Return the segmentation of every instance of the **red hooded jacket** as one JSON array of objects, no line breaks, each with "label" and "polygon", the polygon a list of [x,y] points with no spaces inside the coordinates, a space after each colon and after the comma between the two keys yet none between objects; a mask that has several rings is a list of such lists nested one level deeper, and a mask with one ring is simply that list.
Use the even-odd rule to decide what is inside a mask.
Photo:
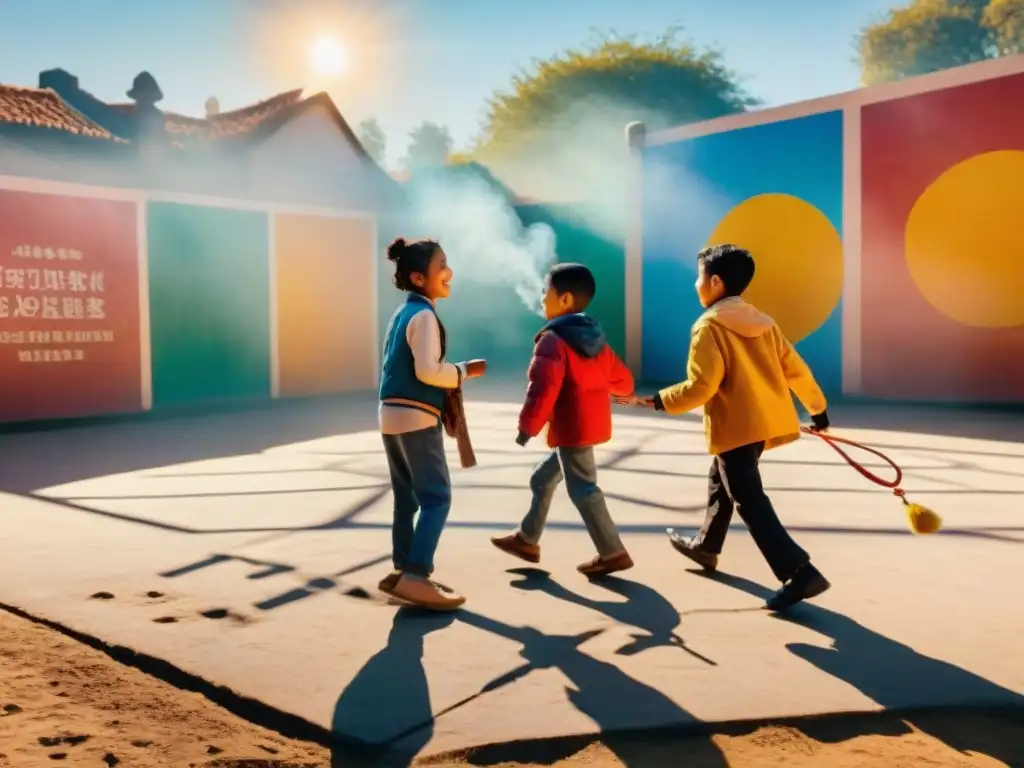
[{"label": "red hooded jacket", "polygon": [[519,431],[529,437],[536,437],[545,425],[549,425],[547,440],[550,447],[581,447],[606,443],[611,437],[611,395],[628,395],[634,391],[633,375],[607,343],[604,333],[597,321],[582,313],[561,316],[552,320],[537,335],[528,374],[529,382],[525,400],[519,419]]}]

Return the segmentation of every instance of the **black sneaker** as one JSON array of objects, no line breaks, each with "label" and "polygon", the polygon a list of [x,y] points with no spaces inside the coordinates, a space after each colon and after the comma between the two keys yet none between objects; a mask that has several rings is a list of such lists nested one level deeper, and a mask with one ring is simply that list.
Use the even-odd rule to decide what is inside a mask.
[{"label": "black sneaker", "polygon": [[798,570],[796,574],[766,601],[765,607],[769,610],[779,612],[787,609],[804,600],[818,596],[828,590],[832,584],[811,564],[807,564]]},{"label": "black sneaker", "polygon": [[712,572],[716,570],[718,562],[718,555],[701,550],[695,540],[687,538],[672,528],[668,528],[666,532],[674,549],[702,567],[706,571]]}]

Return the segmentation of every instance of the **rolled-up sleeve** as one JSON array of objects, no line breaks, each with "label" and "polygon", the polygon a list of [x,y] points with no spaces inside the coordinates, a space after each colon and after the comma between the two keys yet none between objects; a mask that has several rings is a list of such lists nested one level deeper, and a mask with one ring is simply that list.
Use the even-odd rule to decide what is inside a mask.
[{"label": "rolled-up sleeve", "polygon": [[461,383],[460,366],[442,360],[440,328],[436,317],[432,311],[423,310],[417,313],[407,325],[406,337],[414,358],[416,378],[426,385],[447,389],[457,389]]}]

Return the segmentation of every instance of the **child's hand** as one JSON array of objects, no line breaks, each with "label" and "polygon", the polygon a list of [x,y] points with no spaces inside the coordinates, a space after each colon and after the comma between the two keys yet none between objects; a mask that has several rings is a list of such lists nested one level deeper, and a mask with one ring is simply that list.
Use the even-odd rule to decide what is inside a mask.
[{"label": "child's hand", "polygon": [[819,432],[823,433],[829,431],[830,423],[827,411],[823,411],[822,413],[811,416],[812,425],[810,430],[813,432]]},{"label": "child's hand", "polygon": [[516,443],[521,446],[525,446],[528,442],[531,437],[520,429],[516,438]]},{"label": "child's hand", "polygon": [[487,362],[483,359],[476,359],[466,362],[466,379],[471,379],[483,376],[486,372],[487,368]]},{"label": "child's hand", "polygon": [[625,396],[612,396],[612,401],[618,404],[631,407],[654,408],[654,398],[649,396],[640,396],[635,393]]}]

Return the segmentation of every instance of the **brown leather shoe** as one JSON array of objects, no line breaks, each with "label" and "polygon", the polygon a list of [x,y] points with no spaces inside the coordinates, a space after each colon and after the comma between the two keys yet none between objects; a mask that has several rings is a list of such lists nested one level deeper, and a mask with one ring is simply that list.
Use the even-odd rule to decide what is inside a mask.
[{"label": "brown leather shoe", "polygon": [[392,597],[395,589],[402,575],[400,571],[394,570],[378,583],[378,590]]},{"label": "brown leather shoe", "polygon": [[394,597],[408,604],[436,611],[449,611],[457,609],[465,603],[465,598],[453,591],[441,590],[432,581],[413,578],[403,575],[399,580],[392,593]]},{"label": "brown leather shoe", "polygon": [[[382,592],[390,596],[394,596],[394,591],[402,575],[400,571],[395,570],[379,582],[378,589]],[[455,594],[455,590],[437,581],[431,580],[431,582],[438,590],[442,592]]]},{"label": "brown leather shoe", "polygon": [[580,573],[589,577],[602,576],[630,569],[635,565],[626,550],[607,557],[598,556],[578,566],[577,569]]},{"label": "brown leather shoe", "polygon": [[531,544],[525,540],[520,532],[507,535],[491,537],[491,541],[494,546],[503,551],[527,562],[535,564],[540,562],[540,546]]}]

